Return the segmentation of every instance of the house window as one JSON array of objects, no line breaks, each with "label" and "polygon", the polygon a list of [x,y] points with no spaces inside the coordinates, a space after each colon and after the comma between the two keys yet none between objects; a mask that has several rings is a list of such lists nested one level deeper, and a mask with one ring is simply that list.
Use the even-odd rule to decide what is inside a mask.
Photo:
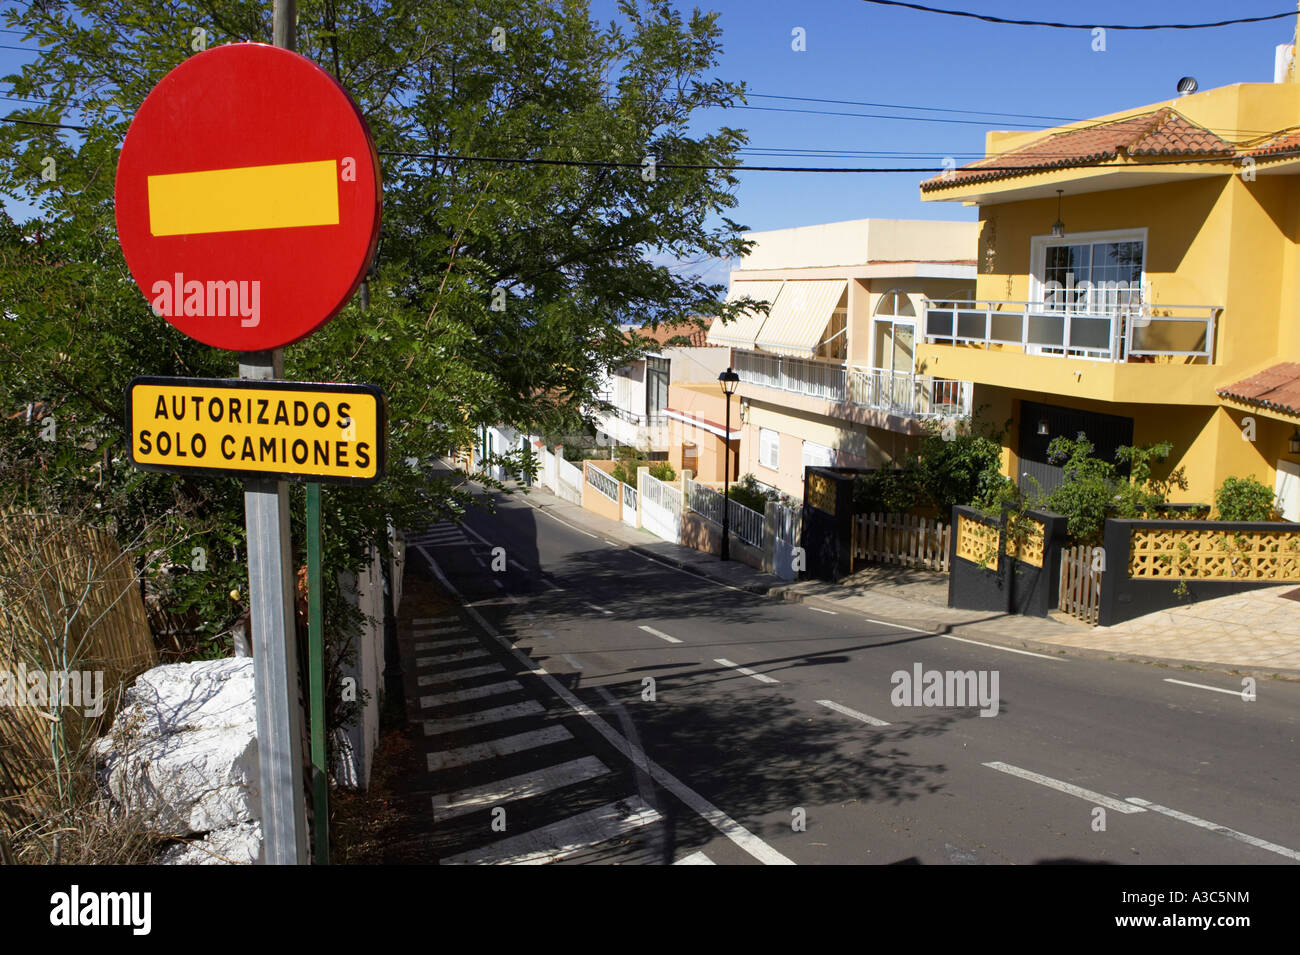
[{"label": "house window", "polygon": [[834,449],[805,440],[802,444],[802,463],[805,468],[810,466],[817,467],[834,467]]},{"label": "house window", "polygon": [[766,429],[760,429],[759,452],[759,462],[762,466],[774,470],[779,470],[779,435],[777,431]]},{"label": "house window", "polygon": [[1142,238],[1127,237],[1080,241],[1076,239],[1042,240],[1042,264],[1036,276],[1041,285],[1041,302],[1046,311],[1097,312],[1107,313],[1142,303],[1143,274],[1145,243]]},{"label": "house window", "polygon": [[913,367],[916,316],[915,309],[907,293],[896,290],[892,290],[881,297],[874,314],[874,368],[911,375]]},{"label": "house window", "polygon": [[646,416],[652,418],[662,416],[667,405],[668,399],[669,377],[669,359],[650,357],[646,358]]}]

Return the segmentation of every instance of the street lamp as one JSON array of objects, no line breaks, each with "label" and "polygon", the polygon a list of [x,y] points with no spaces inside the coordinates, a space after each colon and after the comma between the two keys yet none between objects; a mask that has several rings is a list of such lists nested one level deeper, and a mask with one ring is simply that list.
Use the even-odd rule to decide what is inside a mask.
[{"label": "street lamp", "polygon": [[720,559],[724,561],[729,559],[729,494],[730,426],[730,397],[735,394],[740,380],[738,375],[729,367],[720,374],[718,379],[725,397],[724,460],[724,500]]}]

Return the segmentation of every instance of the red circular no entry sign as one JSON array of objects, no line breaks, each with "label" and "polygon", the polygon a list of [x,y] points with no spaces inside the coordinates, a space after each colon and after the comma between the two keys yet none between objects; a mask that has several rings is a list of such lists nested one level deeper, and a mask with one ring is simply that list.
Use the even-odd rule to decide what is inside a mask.
[{"label": "red circular no entry sign", "polygon": [[377,155],[367,125],[350,97],[329,74],[296,53],[264,44],[242,43],[198,53],[168,73],[143,102],[128,129],[116,174],[116,215],[120,240],[128,267],[155,312],[184,333],[210,346],[237,351],[270,349],[296,342],[329,321],[353,295],[374,253],[379,231],[380,183]]}]

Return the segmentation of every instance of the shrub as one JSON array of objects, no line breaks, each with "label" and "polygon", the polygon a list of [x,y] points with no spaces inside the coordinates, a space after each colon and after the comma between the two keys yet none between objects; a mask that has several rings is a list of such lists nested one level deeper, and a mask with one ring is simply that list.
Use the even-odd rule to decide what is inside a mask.
[{"label": "shrub", "polygon": [[764,512],[768,501],[776,499],[776,495],[765,491],[761,488],[754,474],[749,473],[728,488],[728,497],[745,507],[760,513]]},{"label": "shrub", "polygon": [[1260,522],[1274,519],[1275,496],[1273,491],[1254,477],[1239,478],[1228,476],[1216,492],[1215,499],[1219,520]]},{"label": "shrub", "polygon": [[678,474],[667,461],[659,461],[650,465],[649,472],[650,476],[655,478],[660,481],[669,482],[676,480]]}]

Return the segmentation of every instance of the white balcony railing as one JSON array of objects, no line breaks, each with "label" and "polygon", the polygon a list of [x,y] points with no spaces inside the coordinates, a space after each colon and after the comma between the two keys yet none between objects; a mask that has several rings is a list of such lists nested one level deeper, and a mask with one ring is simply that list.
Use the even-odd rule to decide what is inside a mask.
[{"label": "white balcony railing", "polygon": [[733,368],[743,382],[838,402],[848,402],[888,413],[920,418],[969,417],[971,410],[971,383],[882,369],[856,368],[849,372],[841,366],[745,351],[735,351],[733,355]]},{"label": "white balcony railing", "polygon": [[850,380],[850,400],[856,404],[898,415],[926,419],[970,417],[972,404],[972,384],[968,382],[882,369],[854,368]]},{"label": "white balcony railing", "polygon": [[1088,358],[1116,362],[1148,359],[1155,356],[1197,359],[1213,364],[1216,320],[1221,308],[1214,306],[1086,301],[1055,306],[1029,302],[983,300],[959,302],[926,300],[922,335],[927,343],[943,343],[1020,346],[1026,353]]},{"label": "white balcony railing", "polygon": [[749,351],[735,351],[733,355],[733,369],[743,382],[838,402],[845,401],[846,372],[843,365],[770,355]]}]

